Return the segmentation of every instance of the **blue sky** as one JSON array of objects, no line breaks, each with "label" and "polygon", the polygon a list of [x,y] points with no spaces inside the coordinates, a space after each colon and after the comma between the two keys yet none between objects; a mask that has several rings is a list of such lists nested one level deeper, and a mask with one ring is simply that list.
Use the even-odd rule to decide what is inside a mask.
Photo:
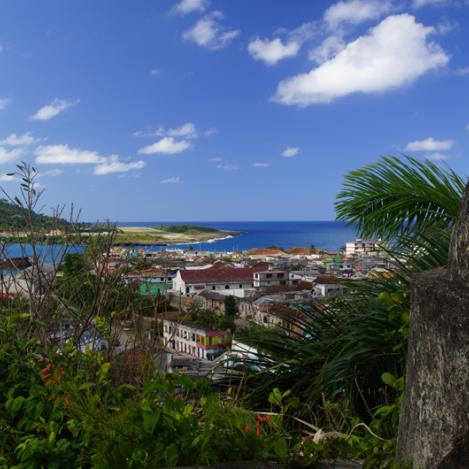
[{"label": "blue sky", "polygon": [[46,190],[43,196],[45,207],[72,203],[81,208],[85,220],[153,221],[212,220],[333,220],[333,202],[346,172],[377,160],[382,155],[406,153],[447,163],[463,175],[469,174],[469,0],[350,0],[337,2],[302,0],[119,0],[2,0],[0,12],[0,183],[5,190],[15,192],[18,181],[5,175],[21,160],[34,163],[41,173],[38,183]]}]

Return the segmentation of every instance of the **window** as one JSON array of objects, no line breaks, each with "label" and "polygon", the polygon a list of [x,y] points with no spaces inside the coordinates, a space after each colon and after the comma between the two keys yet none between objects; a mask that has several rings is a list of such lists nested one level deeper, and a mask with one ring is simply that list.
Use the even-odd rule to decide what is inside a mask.
[{"label": "window", "polygon": [[225,289],[230,289],[230,286],[229,285],[225,285]]},{"label": "window", "polygon": [[216,288],[216,287],[214,284],[212,287],[212,290],[215,290]]},{"label": "window", "polygon": [[243,288],[242,284],[239,284],[239,288],[242,289]]},{"label": "window", "polygon": [[266,274],[266,278],[270,278],[268,279],[272,278],[272,274],[271,273],[267,273],[269,274]]},{"label": "window", "polygon": [[278,273],[277,276],[277,278],[282,279],[280,278],[284,278],[284,273]]}]

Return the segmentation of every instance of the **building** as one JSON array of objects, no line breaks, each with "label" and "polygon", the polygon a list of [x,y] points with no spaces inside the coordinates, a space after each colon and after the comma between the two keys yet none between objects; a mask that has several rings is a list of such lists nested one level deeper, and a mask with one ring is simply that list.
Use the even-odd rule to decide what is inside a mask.
[{"label": "building", "polygon": [[372,241],[366,241],[359,239],[351,242],[346,242],[346,256],[363,256],[378,255],[381,251],[380,247],[378,242]]},{"label": "building", "polygon": [[127,275],[126,278],[127,283],[134,288],[141,294],[145,296],[154,296],[165,293],[173,287],[173,281],[174,275],[162,269],[150,268],[134,272]]},{"label": "building", "polygon": [[270,270],[255,272],[254,274],[253,287],[258,288],[267,287],[281,285],[287,285],[288,281],[288,274],[286,271],[269,269]]},{"label": "building", "polygon": [[194,295],[205,289],[215,291],[220,290],[224,290],[236,296],[242,296],[245,289],[253,288],[254,273],[258,270],[255,268],[235,268],[216,264],[211,267],[204,269],[182,270],[178,271],[173,281],[173,291],[183,295]]},{"label": "building", "polygon": [[212,360],[222,354],[225,350],[231,346],[231,332],[224,330],[214,330],[202,327],[189,322],[183,321],[180,322],[166,319],[163,319],[163,334],[165,347],[176,352],[189,355],[201,359]]},{"label": "building", "polygon": [[338,278],[332,275],[320,275],[313,283],[313,287],[312,294],[314,298],[323,297],[328,297],[337,296],[341,295],[343,291],[343,287],[340,282]]},{"label": "building", "polygon": [[223,315],[225,311],[225,296],[218,292],[210,290],[202,290],[200,293],[193,297],[194,302],[200,305],[202,308],[211,310],[215,312],[220,315]]}]

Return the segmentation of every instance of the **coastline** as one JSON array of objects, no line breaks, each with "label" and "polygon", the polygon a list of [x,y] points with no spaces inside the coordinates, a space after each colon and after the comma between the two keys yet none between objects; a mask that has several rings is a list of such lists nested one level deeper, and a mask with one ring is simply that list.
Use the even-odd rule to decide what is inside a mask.
[{"label": "coastline", "polygon": [[230,239],[241,235],[242,232],[224,230],[219,233],[225,236],[216,237],[214,233],[210,233],[210,236],[198,236],[197,238],[191,237],[186,239],[182,238],[168,238],[164,240],[159,239],[151,240],[146,240],[142,242],[132,241],[115,241],[112,245],[117,247],[128,246],[140,246],[144,247],[157,246],[173,246],[188,245],[210,243]]}]

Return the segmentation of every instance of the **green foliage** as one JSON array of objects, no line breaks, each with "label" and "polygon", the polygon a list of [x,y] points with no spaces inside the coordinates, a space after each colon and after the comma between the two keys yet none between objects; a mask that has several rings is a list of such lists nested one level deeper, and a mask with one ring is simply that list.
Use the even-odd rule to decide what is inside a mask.
[{"label": "green foliage", "polygon": [[235,330],[234,318],[230,316],[226,315],[225,316],[216,314],[215,312],[209,309],[201,308],[198,305],[194,304],[188,308],[189,316],[187,319],[194,323],[194,324],[204,328],[225,330],[230,328],[231,332]]},{"label": "green foliage", "polygon": [[461,205],[462,195],[465,185],[464,180],[452,170],[429,161],[408,157],[401,159],[394,157],[385,157],[377,163],[352,171],[345,178],[342,190],[337,197],[336,208],[338,220],[349,223],[356,228],[359,236],[366,238],[377,238],[399,244],[400,239],[408,240],[411,236],[414,241],[421,235],[425,236],[449,229],[455,221]]},{"label": "green foliage", "polygon": [[[353,289],[347,297],[338,299],[324,306],[314,306],[312,311],[305,310],[301,317],[291,319],[295,326],[295,332],[284,330],[268,330],[260,334],[253,328],[239,330],[238,337],[240,341],[258,349],[258,356],[243,359],[244,369],[262,369],[245,377],[248,401],[254,406],[262,406],[272,388],[277,387],[284,392],[289,389],[306,405],[300,409],[304,417],[314,416],[318,425],[325,424],[322,412],[313,410],[321,405],[323,398],[334,403],[347,399],[353,413],[368,422],[372,416],[370,410],[386,403],[386,395],[380,391],[381,373],[387,370],[397,375],[404,373],[408,316],[408,296],[399,293],[400,284],[396,280],[385,283],[353,283]],[[383,299],[392,296],[394,302],[390,304]]]},{"label": "green foliage", "polygon": [[[17,230],[24,230],[28,229],[27,218],[28,213],[26,208],[0,198],[0,230],[13,232]],[[35,229],[42,230],[46,230],[62,228],[69,226],[68,222],[62,219],[56,219],[53,217],[33,212],[31,217]]]},{"label": "green foliage", "polygon": [[165,225],[157,226],[153,227],[154,229],[167,232],[174,233],[183,234],[206,233],[219,233],[218,229],[207,227],[188,224],[181,224],[179,225]]},{"label": "green foliage", "polygon": [[287,460],[293,447],[284,429],[282,417],[264,419],[244,409],[231,397],[214,394],[203,380],[193,381],[182,375],[157,375],[150,377],[141,385],[115,385],[111,377],[112,364],[103,360],[101,355],[63,352],[49,357],[49,362],[41,358],[45,353],[34,341],[12,340],[22,329],[24,321],[20,314],[1,315],[0,328],[0,424],[3,430],[0,434],[0,464],[5,467],[95,467],[99,468],[166,467],[244,460],[256,461],[268,459]]},{"label": "green foliage", "polygon": [[231,317],[229,318],[233,318],[238,314],[238,310],[235,297],[231,295],[227,295],[224,299],[224,305],[225,315]]},{"label": "green foliage", "polygon": [[[301,418],[309,417],[320,427],[340,436],[306,444],[314,454],[333,458],[339,455],[365,459],[367,468],[384,467],[394,468],[393,456],[396,440],[400,406],[402,398],[409,320],[410,277],[416,272],[445,265],[447,261],[450,231],[460,208],[465,182],[453,171],[430,162],[409,158],[386,157],[377,163],[351,172],[347,175],[336,205],[338,219],[354,226],[362,238],[380,238],[396,268],[391,278],[372,281],[347,281],[345,295],[326,304],[313,307],[313,312],[305,311],[301,318],[293,319],[296,332],[273,330],[260,334],[251,328],[240,332],[240,340],[257,349],[257,357],[243,359],[243,370],[252,370],[240,377],[246,385],[247,401],[256,408],[265,407],[270,390],[275,387],[281,392],[289,390],[302,401]],[[230,379],[237,375],[233,369]]]},{"label": "green foliage", "polygon": [[79,253],[66,253],[63,259],[62,269],[65,275],[69,276],[71,275],[83,273],[87,267],[87,260],[85,254]]}]

